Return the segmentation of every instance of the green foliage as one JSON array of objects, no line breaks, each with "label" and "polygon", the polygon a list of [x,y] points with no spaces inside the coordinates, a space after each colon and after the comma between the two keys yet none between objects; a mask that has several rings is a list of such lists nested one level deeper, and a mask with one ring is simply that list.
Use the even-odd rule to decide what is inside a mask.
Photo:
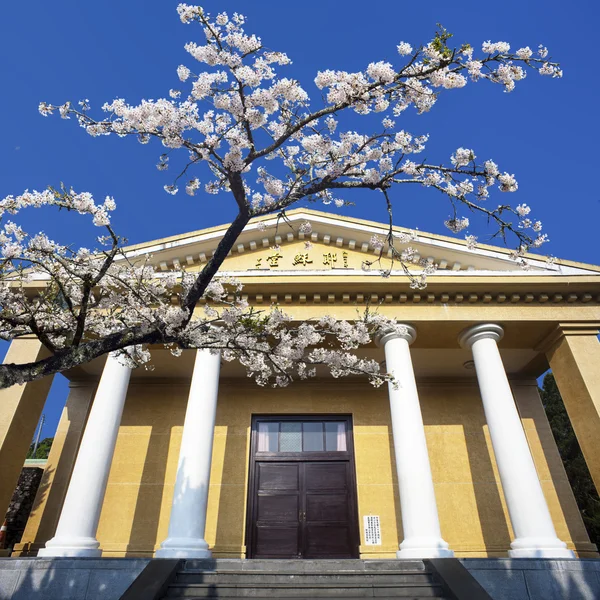
[{"label": "green foliage", "polygon": [[454,35],[447,31],[442,25],[438,23],[437,25],[438,29],[433,40],[432,39],[431,46],[444,58],[449,59],[452,57],[453,51],[448,47],[447,42]]},{"label": "green foliage", "polygon": [[543,381],[543,389],[540,389],[541,398],[565,468],[570,483],[574,493],[577,504],[580,510],[591,541],[600,547],[600,498],[591,477],[568,416],[552,373],[547,373]]},{"label": "green foliage", "polygon": [[34,457],[33,452],[34,444],[31,445],[27,454],[26,459],[47,459],[54,439],[49,437],[41,440],[38,446]]},{"label": "green foliage", "polygon": [[265,330],[269,320],[269,314],[261,314],[262,311],[256,311],[251,307],[247,314],[242,316],[239,321],[242,325],[256,335],[261,335],[265,333]]}]

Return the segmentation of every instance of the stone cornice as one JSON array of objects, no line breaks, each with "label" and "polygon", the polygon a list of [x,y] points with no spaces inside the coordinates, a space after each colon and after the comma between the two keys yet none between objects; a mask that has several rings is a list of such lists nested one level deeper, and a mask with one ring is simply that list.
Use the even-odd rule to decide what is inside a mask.
[{"label": "stone cornice", "polygon": [[556,327],[544,338],[538,343],[534,350],[541,352],[547,352],[562,339],[567,336],[597,336],[600,331],[600,321],[598,322],[588,322],[558,323]]},{"label": "stone cornice", "polygon": [[[600,304],[600,294],[588,292],[578,293],[537,293],[529,292],[525,293],[501,292],[470,293],[466,292],[432,292],[427,289],[422,291],[391,293],[373,293],[329,292],[307,293],[264,293],[242,294],[251,305],[320,304],[328,305],[353,304],[363,305],[420,304],[455,305],[462,304],[487,304],[524,305],[539,304],[543,305]],[[199,304],[206,304],[207,300],[201,299]],[[233,301],[233,295],[228,299]]]}]

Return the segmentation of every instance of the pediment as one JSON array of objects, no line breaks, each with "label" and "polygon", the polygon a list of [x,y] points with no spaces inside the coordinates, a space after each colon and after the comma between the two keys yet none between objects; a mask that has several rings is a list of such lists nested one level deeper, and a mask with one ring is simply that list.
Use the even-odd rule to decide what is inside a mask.
[{"label": "pediment", "polygon": [[[376,274],[382,269],[392,269],[392,275],[404,275],[399,261],[391,262],[391,251],[386,247],[380,262],[376,263],[380,253],[369,243],[373,235],[384,237],[388,231],[385,224],[361,220],[305,209],[297,209],[287,214],[287,222],[278,221],[276,217],[263,217],[251,221],[242,233],[220,269],[221,273],[239,277],[281,275],[291,276],[329,273],[334,276],[368,273],[368,263],[373,263],[369,269]],[[492,275],[592,275],[600,273],[600,267],[567,261],[556,261],[551,265],[542,257],[532,255],[528,256],[529,270],[524,270],[511,259],[506,249],[483,245],[470,250],[462,240],[417,231],[411,242],[396,245],[400,249],[410,246],[416,250],[411,268],[416,274],[421,268],[421,261],[433,262],[437,267],[437,276]],[[151,262],[163,271],[178,270],[184,267],[190,271],[199,270],[210,259],[227,228],[225,225],[126,248],[129,259],[151,255]],[[300,224],[309,221],[313,229],[310,234],[300,233]],[[394,228],[397,233],[408,233],[404,229]]]}]

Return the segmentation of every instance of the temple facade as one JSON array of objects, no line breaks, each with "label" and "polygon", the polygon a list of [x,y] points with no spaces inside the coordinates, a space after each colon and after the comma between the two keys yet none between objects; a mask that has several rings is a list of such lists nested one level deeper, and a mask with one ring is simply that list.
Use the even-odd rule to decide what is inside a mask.
[{"label": "temple facade", "polygon": [[[152,370],[131,370],[109,355],[66,373],[70,390],[26,531],[13,556],[312,558],[536,557],[547,558],[598,557],[597,549],[588,538],[538,393],[537,378],[551,367],[595,483],[600,484],[600,344],[600,267],[532,256],[528,271],[517,266],[506,249],[482,245],[470,250],[462,240],[419,232],[410,244],[415,250],[415,273],[422,258],[438,266],[424,290],[411,289],[406,275],[387,256],[367,270],[364,264],[377,258],[369,239],[387,233],[387,225],[298,208],[288,214],[289,224],[267,217],[250,222],[220,271],[241,281],[250,304],[258,309],[277,304],[298,322],[328,315],[351,320],[368,306],[407,325],[405,334],[383,334],[361,352],[395,375],[396,385],[375,387],[359,377],[335,379],[325,374],[281,388],[260,387],[247,377],[243,368],[205,350],[184,352],[177,358],[164,348],[152,348]],[[0,391],[0,502],[7,506],[51,383],[47,379]],[[227,229],[222,226],[133,246],[127,250],[131,258],[147,256],[163,271],[202,268]],[[35,339],[13,341],[5,362],[29,362],[44,352]],[[303,220],[312,223],[311,234],[298,233]],[[393,268],[390,277],[381,277],[381,268]]]}]

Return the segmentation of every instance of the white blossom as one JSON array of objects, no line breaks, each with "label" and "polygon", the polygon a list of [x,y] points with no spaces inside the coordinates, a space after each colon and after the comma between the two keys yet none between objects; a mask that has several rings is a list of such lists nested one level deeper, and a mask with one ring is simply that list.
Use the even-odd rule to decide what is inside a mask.
[{"label": "white blossom", "polygon": [[498,42],[492,43],[491,40],[483,43],[482,47],[482,51],[489,54],[498,53],[504,54],[510,52],[510,45],[506,42]]},{"label": "white blossom", "polygon": [[312,225],[309,221],[305,221],[300,224],[300,225],[298,229],[298,232],[303,234],[305,235],[309,235],[312,231]]},{"label": "white blossom", "polygon": [[457,167],[465,166],[475,159],[475,155],[473,150],[462,148],[458,148],[455,153],[451,157],[451,163]]},{"label": "white blossom", "polygon": [[367,68],[367,73],[373,80],[389,83],[393,81],[395,77],[396,73],[393,67],[390,63],[384,61],[380,61],[376,63],[371,63]]},{"label": "white blossom", "polygon": [[370,244],[373,249],[378,252],[382,250],[384,246],[384,241],[380,236],[374,235],[373,235],[370,240]]},{"label": "white blossom", "polygon": [[516,52],[516,56],[521,59],[523,60],[527,60],[531,58],[533,56],[533,52],[529,46],[526,47],[522,48],[521,48]]},{"label": "white blossom", "polygon": [[186,193],[191,196],[194,196],[199,188],[200,188],[200,181],[198,178],[194,178],[187,183],[186,188]]},{"label": "white blossom", "polygon": [[465,238],[466,243],[469,250],[473,250],[476,248],[477,244],[477,237],[473,235],[469,235],[465,236]]},{"label": "white blossom", "polygon": [[70,119],[70,115],[69,114],[71,106],[70,102],[66,102],[66,103],[60,106],[59,107],[59,113],[62,119]]},{"label": "white blossom", "polygon": [[177,69],[177,73],[180,80],[180,81],[184,82],[187,81],[191,73],[189,69],[186,67],[182,65],[180,65]]},{"label": "white blossom", "polygon": [[483,67],[483,62],[476,60],[470,60],[466,63],[469,74],[473,80],[473,81],[477,81],[481,76],[481,72]]},{"label": "white blossom", "polygon": [[336,129],[338,123],[336,119],[330,115],[325,119],[325,122],[327,126],[330,133],[334,133]]},{"label": "white blossom", "polygon": [[458,233],[465,229],[469,226],[470,222],[466,216],[461,218],[455,218],[449,219],[444,222],[445,226],[453,232]]},{"label": "white blossom", "polygon": [[413,50],[412,46],[409,44],[405,42],[400,42],[397,46],[397,50],[399,55],[404,56],[412,54]]},{"label": "white blossom", "polygon": [[498,175],[499,174],[499,170],[497,165],[495,162],[491,160],[487,160],[484,164],[485,172],[490,176],[494,177]]},{"label": "white blossom", "polygon": [[514,176],[507,173],[503,173],[497,177],[500,184],[499,189],[504,192],[515,192],[518,188],[518,184]]},{"label": "white blossom", "polygon": [[203,11],[200,7],[196,6],[188,5],[184,3],[180,3],[177,7],[177,11],[179,15],[180,19],[182,23],[188,23],[201,15]]},{"label": "white blossom", "polygon": [[51,115],[53,112],[54,108],[50,105],[45,102],[41,102],[39,105],[39,111],[41,115],[46,117]]}]

